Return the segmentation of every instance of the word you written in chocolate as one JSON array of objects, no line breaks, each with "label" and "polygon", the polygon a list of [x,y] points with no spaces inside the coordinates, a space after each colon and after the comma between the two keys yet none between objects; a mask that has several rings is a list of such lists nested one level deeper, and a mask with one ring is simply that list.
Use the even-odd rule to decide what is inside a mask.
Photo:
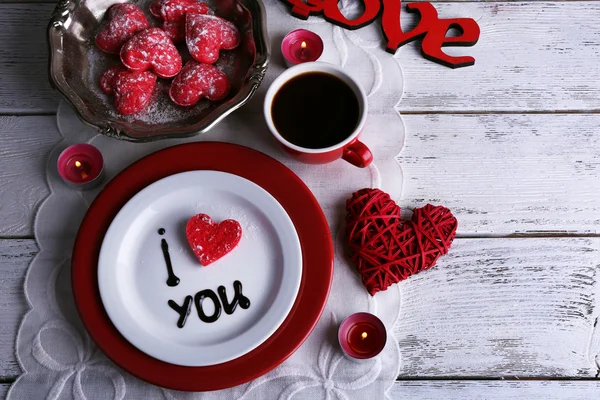
[{"label": "word you written in chocolate", "polygon": [[[236,309],[238,305],[243,309],[248,309],[251,303],[249,299],[242,294],[242,283],[236,280],[233,284],[234,290],[234,295],[231,301],[228,300],[226,288],[223,286],[219,286],[216,293],[210,289],[202,290],[196,293],[194,297],[190,295],[186,296],[182,305],[177,304],[174,300],[169,300],[168,305],[180,315],[176,325],[180,328],[183,328],[192,309],[192,304],[195,304],[198,316],[201,321],[207,323],[212,323],[217,321],[221,315],[222,308],[227,315],[231,315]],[[212,313],[208,314],[204,311],[203,302],[209,299],[212,303]]]},{"label": "word you written in chocolate", "polygon": [[[309,15],[318,15],[323,14],[326,20],[345,29],[354,30],[370,24],[380,15],[383,34],[387,42],[386,50],[394,55],[399,47],[417,39],[422,39],[421,46],[422,55],[429,60],[453,68],[469,66],[475,64],[475,59],[470,56],[450,56],[442,51],[442,47],[449,46],[472,46],[477,43],[480,33],[480,28],[473,18],[463,18],[441,19],[432,4],[428,2],[408,3],[406,7],[408,13],[420,14],[420,21],[415,28],[407,32],[403,32],[400,20],[402,4],[400,0],[363,0],[364,10],[361,15],[351,20],[344,16],[339,8],[338,0],[280,0],[292,6],[291,12],[296,18],[307,19]],[[452,28],[459,32],[458,36],[445,36]]]}]

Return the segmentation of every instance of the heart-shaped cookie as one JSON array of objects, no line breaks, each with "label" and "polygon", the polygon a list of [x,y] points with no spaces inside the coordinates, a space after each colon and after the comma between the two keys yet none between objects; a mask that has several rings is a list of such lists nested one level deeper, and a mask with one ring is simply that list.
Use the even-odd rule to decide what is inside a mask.
[{"label": "heart-shaped cookie", "polygon": [[196,63],[197,61],[189,60],[172,82],[169,92],[170,97],[173,102],[181,106],[190,106],[194,105],[202,98],[206,98],[211,101],[218,101],[224,99],[229,92],[231,86],[229,80],[225,74],[213,65]]},{"label": "heart-shaped cookie", "polygon": [[351,258],[361,276],[363,284],[371,295],[387,289],[390,285],[406,279],[411,275],[433,267],[440,256],[447,253],[456,234],[458,222],[451,212],[446,207],[429,205],[414,209],[412,219],[406,222],[400,219],[400,208],[387,194],[378,189],[363,189],[354,193],[346,204],[347,241],[350,249]]},{"label": "heart-shaped cookie", "polygon": [[149,24],[143,12],[137,6],[127,3],[112,5],[108,11],[108,16],[109,20],[107,24],[96,36],[96,44],[102,50],[109,53],[118,53],[123,45],[137,33],[145,29],[149,28]]},{"label": "heart-shaped cookie", "polygon": [[237,221],[229,219],[225,220],[220,223],[215,223],[207,214],[198,214],[191,218],[186,225],[186,235],[189,243],[195,255],[203,266],[207,266],[221,258],[235,248],[242,236],[242,230],[241,226]]},{"label": "heart-shaped cookie", "polygon": [[141,71],[139,72],[131,71],[119,66],[115,66],[107,69],[100,77],[100,88],[107,94],[115,96],[115,107],[119,113],[125,115],[134,114],[144,109],[148,104],[152,98],[152,93],[156,83],[157,77],[151,71]]},{"label": "heart-shaped cookie", "polygon": [[151,28],[138,33],[123,46],[120,53],[122,63],[129,69],[133,71],[140,71],[151,70],[157,75],[162,78],[169,78],[175,76],[181,70],[182,64],[182,59],[177,49],[171,40],[163,30],[159,28]]},{"label": "heart-shaped cookie", "polygon": [[230,50],[235,48],[240,44],[241,38],[240,33],[233,23],[217,16],[194,14],[188,14],[186,17],[186,26],[185,30],[187,47],[192,57],[201,63],[212,64],[216,62],[219,57],[220,50]]},{"label": "heart-shaped cookie", "polygon": [[175,44],[185,42],[185,16],[188,14],[205,14],[209,12],[209,7],[205,4],[196,0],[155,0],[150,7],[150,12],[156,17],[163,21],[163,29]]},{"label": "heart-shaped cookie", "polygon": [[150,7],[150,12],[156,17],[167,22],[185,22],[185,17],[188,13],[199,14],[206,14],[210,9],[207,5],[196,0],[154,0]]}]

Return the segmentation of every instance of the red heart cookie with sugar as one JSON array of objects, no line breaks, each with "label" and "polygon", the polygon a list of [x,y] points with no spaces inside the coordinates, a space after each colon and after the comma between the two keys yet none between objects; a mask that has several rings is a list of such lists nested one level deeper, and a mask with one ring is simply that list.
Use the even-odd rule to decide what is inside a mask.
[{"label": "red heart cookie with sugar", "polygon": [[172,83],[169,92],[170,97],[173,102],[181,106],[191,106],[196,104],[200,99],[205,98],[211,101],[218,101],[224,99],[230,91],[230,81],[224,73],[212,65],[198,63],[190,59],[186,64],[181,71],[175,78]]},{"label": "red heart cookie with sugar", "polygon": [[363,189],[354,193],[346,204],[347,241],[349,246],[352,260],[361,276],[363,284],[371,295],[387,289],[391,285],[406,279],[410,276],[433,267],[440,256],[447,253],[456,234],[458,222],[451,212],[446,207],[429,205],[414,209],[412,219],[406,222],[400,219],[400,208],[387,194],[378,189]]},{"label": "red heart cookie with sugar", "polygon": [[150,12],[156,17],[167,22],[178,22],[185,23],[185,17],[188,13],[199,14],[206,14],[209,12],[210,8],[205,4],[196,0],[154,0],[150,7]]},{"label": "red heart cookie with sugar", "polygon": [[125,115],[134,114],[144,109],[150,102],[157,78],[152,72],[146,71],[137,72],[128,70],[119,66],[115,66],[108,69],[100,76],[100,88],[107,94],[115,96],[115,107],[119,113]]},{"label": "red heart cookie with sugar", "polygon": [[96,44],[102,50],[109,53],[118,53],[124,44],[137,33],[150,27],[150,26],[143,12],[135,5],[125,3],[111,6],[108,11],[109,23],[96,35]]},{"label": "red heart cookie with sugar", "polygon": [[150,7],[150,12],[156,17],[163,20],[163,29],[175,44],[185,42],[185,18],[187,14],[205,14],[209,12],[209,7],[205,4],[196,0],[155,0]]},{"label": "red heart cookie with sugar", "polygon": [[230,50],[235,48],[240,44],[241,38],[240,33],[234,24],[226,20],[216,16],[193,14],[186,15],[186,26],[185,30],[187,47],[193,58],[202,63],[209,64],[215,63],[219,57],[220,50]]},{"label": "red heart cookie with sugar", "polygon": [[163,30],[159,28],[150,28],[139,33],[129,40],[121,49],[120,56],[122,63],[129,69],[135,71],[140,71],[151,70],[157,75],[162,78],[169,78],[174,76],[181,70],[182,64],[182,59],[177,49],[171,40]]},{"label": "red heart cookie with sugar", "polygon": [[225,220],[220,223],[215,223],[207,214],[198,214],[190,219],[186,226],[186,235],[189,243],[195,255],[203,266],[207,266],[221,258],[233,250],[240,240],[242,236],[242,229],[240,224],[236,221],[231,219]]}]

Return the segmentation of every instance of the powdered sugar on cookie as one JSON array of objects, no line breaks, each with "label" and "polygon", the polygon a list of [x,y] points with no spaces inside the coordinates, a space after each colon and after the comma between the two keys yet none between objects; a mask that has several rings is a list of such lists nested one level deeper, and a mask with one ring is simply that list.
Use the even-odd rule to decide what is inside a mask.
[{"label": "powdered sugar on cookie", "polygon": [[219,57],[220,50],[230,50],[235,48],[240,44],[241,38],[239,31],[234,24],[222,18],[216,16],[208,15],[188,14],[186,18],[186,26],[185,30],[187,47],[193,58],[202,63],[209,64],[215,63]]},{"label": "powdered sugar on cookie", "polygon": [[154,0],[149,9],[153,15],[163,21],[163,29],[174,43],[181,43],[185,41],[185,19],[187,14],[205,14],[210,11],[209,7],[205,4],[196,0]]},{"label": "powdered sugar on cookie", "polygon": [[135,5],[126,3],[113,5],[108,11],[109,23],[100,31],[96,37],[96,44],[102,50],[109,53],[118,53],[125,42],[132,38],[136,33],[141,31],[150,27],[150,26],[143,12]]},{"label": "powdered sugar on cookie", "polygon": [[207,64],[200,64],[190,59],[174,80],[171,86],[169,93],[172,100],[177,104],[183,106],[191,106],[196,104],[200,99],[205,98],[212,101],[218,101],[224,99],[229,92],[231,86],[229,80],[225,74],[214,66]]},{"label": "powdered sugar on cookie", "polygon": [[146,71],[137,72],[128,70],[122,67],[111,67],[104,72],[100,78],[100,86],[104,92],[115,96],[115,107],[120,114],[127,115],[138,113],[146,107],[152,98],[152,94],[156,83],[157,77],[152,72]]},{"label": "powdered sugar on cookie", "polygon": [[132,70],[137,71],[151,70],[160,77],[165,78],[173,77],[181,70],[182,60],[175,46],[171,40],[161,28],[151,28],[141,32],[135,36],[124,45],[120,52],[121,60],[126,67]]}]

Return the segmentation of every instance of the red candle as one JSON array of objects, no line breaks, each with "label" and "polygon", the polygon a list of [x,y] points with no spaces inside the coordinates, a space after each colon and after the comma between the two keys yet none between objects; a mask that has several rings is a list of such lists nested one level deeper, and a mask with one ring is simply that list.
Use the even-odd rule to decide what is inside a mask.
[{"label": "red candle", "polygon": [[387,340],[387,333],[385,327],[379,318],[372,314],[366,313],[356,313],[345,319],[340,326],[338,333],[338,339],[343,350],[348,356],[357,359],[367,359],[377,356],[383,349]]},{"label": "red candle", "polygon": [[83,190],[90,189],[95,186],[100,182],[103,169],[103,158],[99,150],[93,146],[88,144],[78,144],[70,146],[66,149],[58,156],[57,167],[59,174],[68,185],[79,190]]},{"label": "red candle", "polygon": [[319,35],[311,31],[303,29],[297,29],[287,34],[283,39],[281,49],[287,67],[290,67],[299,63],[316,61],[321,57],[323,50],[323,42]]}]

